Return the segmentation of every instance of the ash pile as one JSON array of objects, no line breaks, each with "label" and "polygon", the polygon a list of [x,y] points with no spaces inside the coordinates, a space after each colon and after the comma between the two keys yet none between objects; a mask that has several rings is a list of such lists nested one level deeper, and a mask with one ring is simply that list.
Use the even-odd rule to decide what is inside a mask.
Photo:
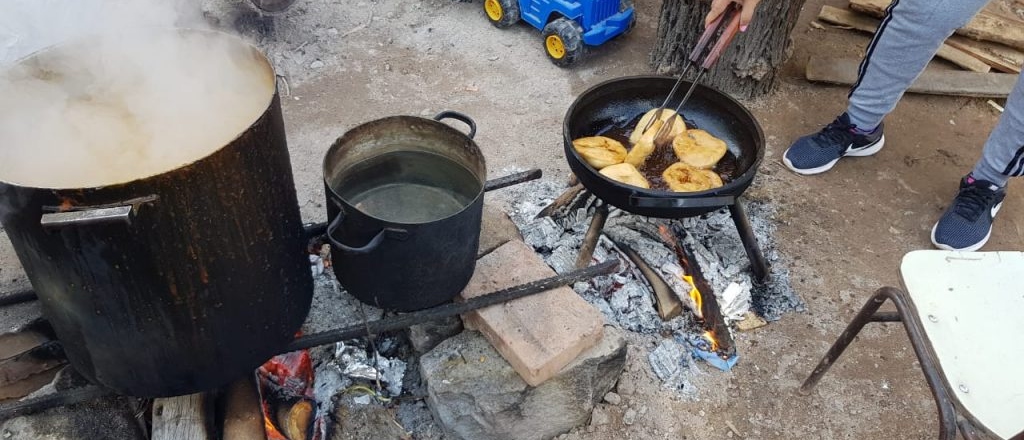
[{"label": "ash pile", "polygon": [[[771,267],[770,282],[760,285],[754,279],[746,253],[727,208],[696,217],[674,220],[650,218],[631,214],[613,207],[603,208],[603,203],[578,186],[567,186],[562,182],[543,180],[516,187],[509,211],[511,217],[520,229],[526,242],[557,272],[563,273],[574,269],[595,215],[602,209],[610,210],[593,252],[592,261],[615,259],[623,262],[618,273],[573,285],[574,290],[603,313],[610,322],[631,332],[666,335],[661,343],[647,354],[652,370],[666,386],[685,396],[695,396],[695,390],[688,380],[700,359],[719,369],[729,370],[739,358],[733,347],[722,347],[727,341],[731,346],[731,332],[751,330],[777,320],[787,313],[805,311],[805,305],[792,288],[787,270],[776,247],[772,206],[756,202],[746,202],[752,229]],[[695,285],[681,249],[685,249],[713,293],[726,328],[715,336],[708,323],[714,316],[702,316],[700,295],[694,295]],[[644,270],[656,273],[654,280]],[[675,301],[679,304],[661,304]]]}]

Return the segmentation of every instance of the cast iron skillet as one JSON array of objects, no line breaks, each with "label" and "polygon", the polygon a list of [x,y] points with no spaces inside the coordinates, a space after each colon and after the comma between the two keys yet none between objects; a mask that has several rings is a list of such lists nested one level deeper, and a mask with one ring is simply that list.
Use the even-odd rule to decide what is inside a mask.
[{"label": "cast iron skillet", "polygon": [[[738,161],[736,177],[724,186],[713,190],[690,193],[677,193],[659,190],[649,190],[618,183],[600,174],[580,157],[572,146],[572,139],[596,135],[613,125],[625,126],[645,112],[657,107],[672,88],[676,78],[660,76],[634,76],[610,80],[594,86],[580,95],[569,109],[565,118],[563,131],[565,154],[570,167],[585,187],[603,201],[634,214],[662,218],[680,218],[696,216],[730,205],[749,187],[763,158],[765,141],[762,129],[751,113],[738,102],[721,92],[705,86],[698,86],[682,111],[682,115],[702,129],[725,141]],[[686,90],[691,84],[684,81],[680,90]],[[679,100],[670,103],[670,107],[677,105]]]}]

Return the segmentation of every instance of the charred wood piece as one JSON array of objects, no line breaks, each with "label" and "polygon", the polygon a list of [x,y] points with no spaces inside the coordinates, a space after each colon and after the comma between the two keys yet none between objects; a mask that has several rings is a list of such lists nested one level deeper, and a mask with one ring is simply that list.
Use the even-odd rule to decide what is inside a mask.
[{"label": "charred wood piece", "polygon": [[682,309],[682,303],[674,291],[656,271],[650,267],[636,251],[624,243],[617,242],[613,242],[637,267],[648,282],[655,294],[656,305],[659,316],[664,320],[669,320],[681,315]]},{"label": "charred wood piece", "polygon": [[538,213],[534,218],[553,217],[560,217],[564,216],[566,212],[570,211],[569,207],[574,206],[579,199],[590,195],[581,184],[576,184],[565,191],[550,204]]},{"label": "charred wood piece", "polygon": [[602,233],[609,214],[609,205],[603,204],[596,210],[584,239],[575,264],[576,269],[582,269],[589,266],[600,237]]}]

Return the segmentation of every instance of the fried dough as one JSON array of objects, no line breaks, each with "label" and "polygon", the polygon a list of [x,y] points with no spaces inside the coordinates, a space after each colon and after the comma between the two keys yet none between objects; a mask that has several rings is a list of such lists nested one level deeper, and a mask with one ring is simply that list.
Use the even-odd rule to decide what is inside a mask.
[{"label": "fried dough", "polygon": [[711,169],[722,159],[727,151],[727,146],[725,142],[713,136],[709,133],[703,130],[693,130],[687,130],[687,131],[673,140],[673,148],[679,160],[695,168],[702,169]]},{"label": "fried dough", "polygon": [[581,157],[590,165],[599,170],[609,166],[621,163],[624,161],[627,155],[627,150],[621,143],[611,138],[600,136],[579,138],[572,142],[574,147]]},{"label": "fried dough", "polygon": [[660,120],[654,122],[645,134],[640,137],[639,141],[634,144],[625,158],[625,162],[632,165],[637,168],[641,167],[649,156],[654,152],[655,148],[654,137],[663,124]]},{"label": "fried dough", "polygon": [[623,163],[606,167],[599,172],[611,179],[625,184],[639,187],[649,189],[650,185],[646,178],[644,178],[637,168],[628,163]]},{"label": "fried dough", "polygon": [[[683,119],[674,110],[668,109],[664,109],[658,119],[663,123],[667,123],[670,119],[674,121],[672,126],[667,129],[668,133],[667,135],[669,139],[673,138],[685,132],[687,128]],[[637,144],[643,134],[642,130],[654,116],[658,109],[652,109],[645,114],[634,129],[629,140],[631,144]]]},{"label": "fried dough", "polygon": [[714,183],[709,175],[703,170],[697,169],[683,162],[677,162],[666,169],[663,173],[663,178],[673,192],[697,192],[707,190],[712,188]]},{"label": "fried dough", "polygon": [[708,177],[711,183],[711,187],[708,189],[713,189],[721,187],[724,185],[724,181],[722,179],[720,175],[712,170],[699,170]]}]

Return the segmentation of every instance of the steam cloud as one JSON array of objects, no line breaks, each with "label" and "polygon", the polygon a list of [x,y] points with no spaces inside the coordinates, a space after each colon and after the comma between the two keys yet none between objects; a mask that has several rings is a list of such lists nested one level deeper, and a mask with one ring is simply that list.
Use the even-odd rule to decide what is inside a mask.
[{"label": "steam cloud", "polygon": [[260,54],[236,38],[210,31],[195,31],[205,27],[197,0],[5,0],[0,9],[0,94],[4,105],[0,106],[0,181],[43,188],[83,188],[121,183],[169,171],[212,153],[241,133],[264,112],[274,91],[272,71]]}]

